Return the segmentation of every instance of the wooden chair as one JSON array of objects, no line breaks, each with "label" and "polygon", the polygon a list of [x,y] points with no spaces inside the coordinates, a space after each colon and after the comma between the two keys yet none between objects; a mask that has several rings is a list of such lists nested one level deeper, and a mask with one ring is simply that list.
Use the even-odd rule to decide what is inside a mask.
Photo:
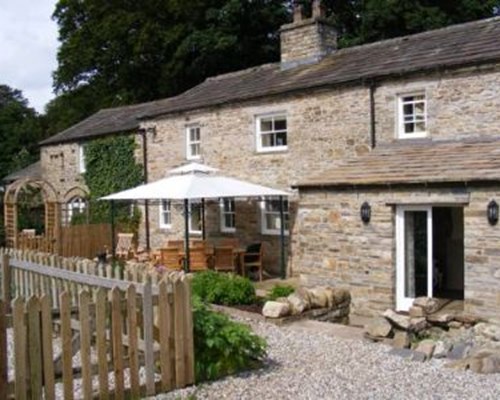
[{"label": "wooden chair", "polygon": [[161,265],[163,265],[168,268],[173,269],[181,269],[181,262],[182,258],[177,247],[169,247],[167,248],[160,248],[160,254],[159,261]]},{"label": "wooden chair", "polygon": [[190,270],[194,272],[199,271],[203,271],[208,270],[209,266],[208,260],[209,256],[207,256],[206,252],[204,247],[195,247],[190,249],[189,253],[190,259]]},{"label": "wooden chair", "polygon": [[243,276],[246,276],[247,270],[252,269],[257,269],[259,276],[259,280],[262,281],[263,273],[263,268],[262,264],[263,256],[263,248],[262,243],[256,243],[248,246],[243,258]]},{"label": "wooden chair", "polygon": [[235,258],[233,251],[233,247],[229,246],[219,247],[216,246],[214,250],[213,266],[216,271],[227,271],[234,272],[236,271]]},{"label": "wooden chair", "polygon": [[115,251],[116,257],[122,258],[129,259],[131,252],[134,256],[133,240],[134,234],[132,233],[118,233],[117,236],[118,239]]}]

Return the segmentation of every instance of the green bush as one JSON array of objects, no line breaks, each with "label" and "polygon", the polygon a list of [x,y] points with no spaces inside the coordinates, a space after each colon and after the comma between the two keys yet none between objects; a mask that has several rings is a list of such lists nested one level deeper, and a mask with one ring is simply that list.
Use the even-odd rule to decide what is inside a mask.
[{"label": "green bush", "polygon": [[232,321],[225,315],[209,310],[200,300],[197,296],[193,296],[194,341],[196,382],[216,379],[223,376],[254,368],[260,366],[266,354],[266,344],[265,340],[254,334],[248,326]]},{"label": "green bush", "polygon": [[241,305],[252,304],[256,301],[255,288],[249,279],[234,274],[226,273],[220,273],[212,271],[208,271],[195,274],[192,284],[193,292],[196,295],[203,301],[210,303],[222,305]]},{"label": "green bush", "polygon": [[273,301],[281,297],[286,297],[295,291],[295,287],[288,285],[282,285],[278,284],[273,287],[267,296],[267,300]]}]

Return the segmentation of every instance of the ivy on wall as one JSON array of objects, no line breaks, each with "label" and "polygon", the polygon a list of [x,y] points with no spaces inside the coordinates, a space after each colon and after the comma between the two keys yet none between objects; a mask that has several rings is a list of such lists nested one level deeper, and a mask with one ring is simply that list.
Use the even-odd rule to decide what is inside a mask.
[{"label": "ivy on wall", "polygon": [[[89,218],[91,223],[110,223],[110,201],[97,201],[101,197],[137,186],[143,182],[143,165],[137,164],[134,155],[136,144],[133,136],[117,135],[90,141],[84,145],[86,171],[83,175],[89,191]],[[116,222],[120,225],[121,229],[135,231],[140,221],[140,214],[135,206],[132,212],[129,202],[116,202],[115,211]]]}]

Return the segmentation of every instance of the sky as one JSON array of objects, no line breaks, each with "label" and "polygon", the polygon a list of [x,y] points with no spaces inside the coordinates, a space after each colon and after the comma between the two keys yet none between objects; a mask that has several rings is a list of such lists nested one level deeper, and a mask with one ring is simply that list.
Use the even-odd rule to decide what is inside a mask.
[{"label": "sky", "polygon": [[57,0],[0,0],[0,83],[22,91],[30,106],[36,109],[39,113],[43,113],[45,105],[54,97],[52,90],[52,73],[57,67],[56,57],[58,45],[57,24],[51,18]]}]

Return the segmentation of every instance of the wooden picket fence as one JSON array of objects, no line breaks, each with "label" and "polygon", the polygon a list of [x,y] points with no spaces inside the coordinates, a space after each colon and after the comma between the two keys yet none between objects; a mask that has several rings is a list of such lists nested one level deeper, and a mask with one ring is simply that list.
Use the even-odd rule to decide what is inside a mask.
[{"label": "wooden picket fence", "polygon": [[[44,398],[49,399],[59,398],[72,399],[79,393],[83,399],[134,398],[164,392],[194,383],[194,353],[190,279],[182,273],[165,275],[154,285],[150,276],[145,276],[143,283],[127,281],[117,276],[110,278],[83,272],[83,270],[60,268],[56,265],[72,265],[74,261],[62,260],[44,255],[0,249],[2,261],[2,299],[0,303],[0,399]],[[8,358],[9,346],[14,349]]]}]

